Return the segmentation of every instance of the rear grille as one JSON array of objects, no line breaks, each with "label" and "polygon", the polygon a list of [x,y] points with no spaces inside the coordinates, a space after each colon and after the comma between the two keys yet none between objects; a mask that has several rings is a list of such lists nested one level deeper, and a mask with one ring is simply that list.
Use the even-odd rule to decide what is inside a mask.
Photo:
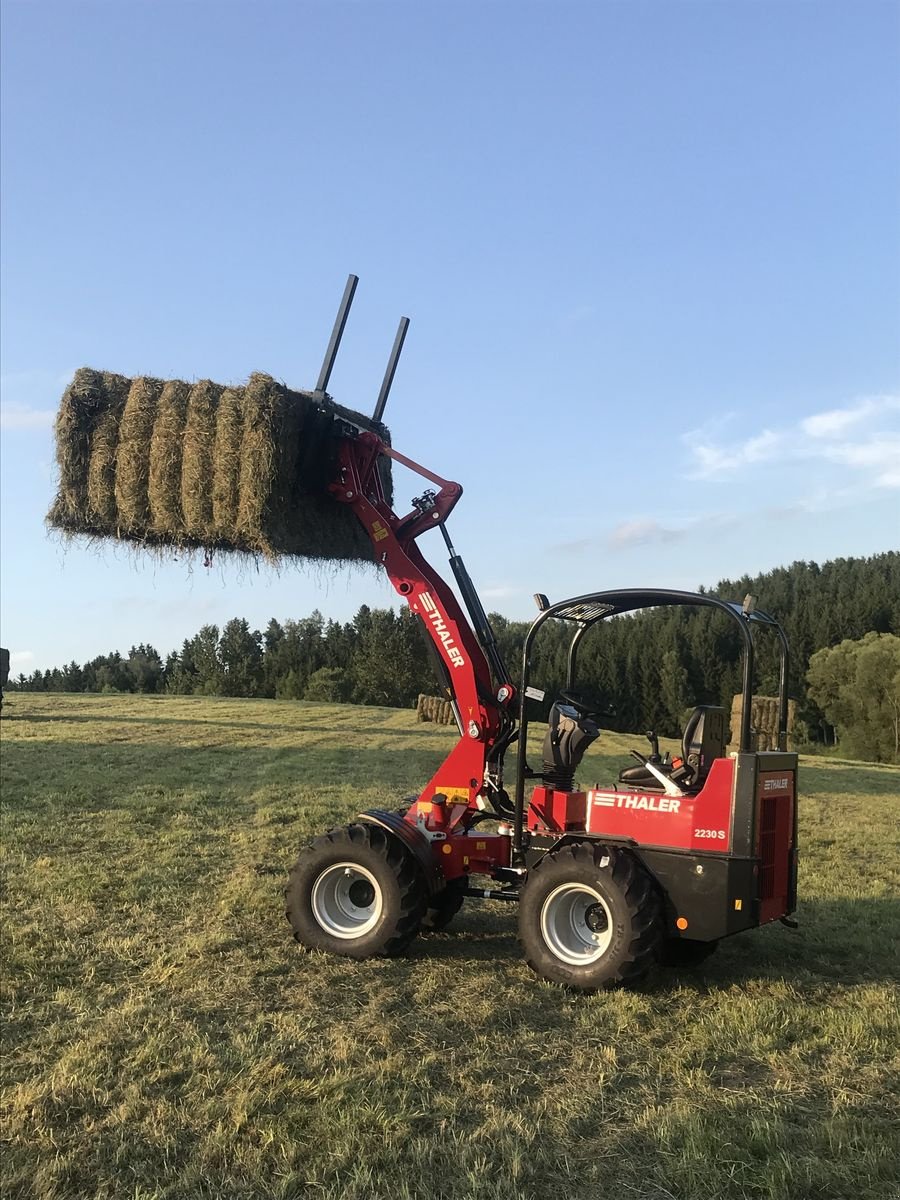
[{"label": "rear grille", "polygon": [[760,900],[771,899],[775,897],[776,875],[777,825],[778,806],[782,798],[771,796],[762,797],[759,813],[759,896]]}]

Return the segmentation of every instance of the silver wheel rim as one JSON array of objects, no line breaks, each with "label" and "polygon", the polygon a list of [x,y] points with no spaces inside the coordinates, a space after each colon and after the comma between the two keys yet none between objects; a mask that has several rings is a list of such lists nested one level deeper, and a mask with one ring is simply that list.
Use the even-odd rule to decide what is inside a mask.
[{"label": "silver wheel rim", "polygon": [[332,936],[343,939],[354,939],[364,936],[376,926],[381,917],[383,909],[383,897],[381,888],[373,874],[362,866],[349,862],[342,862],[329,867],[319,875],[313,886],[311,898],[311,910],[318,924]]},{"label": "silver wheel rim", "polygon": [[559,886],[550,893],[542,906],[540,920],[543,940],[552,953],[562,961],[570,965],[581,966],[593,964],[603,957],[612,942],[613,925],[611,912],[602,895],[592,887],[579,883],[568,883]]}]

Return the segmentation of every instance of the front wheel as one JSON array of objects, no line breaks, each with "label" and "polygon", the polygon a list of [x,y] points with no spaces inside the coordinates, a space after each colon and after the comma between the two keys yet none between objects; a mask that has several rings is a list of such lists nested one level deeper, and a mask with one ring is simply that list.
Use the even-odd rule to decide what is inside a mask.
[{"label": "front wheel", "polygon": [[548,852],[530,872],[522,893],[519,909],[519,933],[530,967],[544,978],[579,990],[592,991],[636,983],[657,961],[662,935],[662,912],[658,892],[642,865],[627,851],[583,841]]},{"label": "front wheel", "polygon": [[357,959],[373,956],[392,956],[402,953],[418,932],[426,907],[426,891],[418,866],[406,848],[386,831],[374,825],[355,823],[320,836],[302,850],[292,870],[286,894],[286,914],[297,941],[307,949],[319,949]]}]

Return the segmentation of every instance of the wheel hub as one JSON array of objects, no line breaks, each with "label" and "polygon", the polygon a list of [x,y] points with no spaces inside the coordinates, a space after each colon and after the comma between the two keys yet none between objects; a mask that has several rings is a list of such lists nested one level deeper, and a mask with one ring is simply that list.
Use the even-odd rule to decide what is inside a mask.
[{"label": "wheel hub", "polygon": [[612,941],[612,917],[606,901],[596,889],[581,883],[567,883],[559,886],[548,895],[541,909],[541,930],[545,944],[557,958],[570,965],[583,966],[595,963],[607,952]]},{"label": "wheel hub", "polygon": [[341,862],[328,867],[317,878],[312,888],[311,907],[313,915],[320,926],[334,937],[350,940],[362,937],[374,929],[381,917],[384,903],[381,888],[373,874],[363,866],[348,862]]}]

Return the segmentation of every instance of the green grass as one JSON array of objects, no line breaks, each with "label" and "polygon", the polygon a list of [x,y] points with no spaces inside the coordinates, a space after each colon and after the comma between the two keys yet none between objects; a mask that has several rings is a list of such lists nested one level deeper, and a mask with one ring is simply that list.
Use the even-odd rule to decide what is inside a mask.
[{"label": "green grass", "polygon": [[[879,1200],[900,1195],[896,1105],[900,1081],[897,934],[900,923],[900,770],[855,763],[802,760],[800,931],[771,927],[732,939],[697,973],[662,972],[641,992],[575,996],[533,977],[519,954],[513,906],[469,902],[449,933],[415,942],[406,958],[358,963],[300,951],[281,911],[286,871],[304,840],[372,805],[391,806],[420,787],[453,742],[447,729],[419,726],[406,711],[257,701],[12,694],[2,718],[4,902],[2,951],[4,1030],[2,1194],[5,1200],[251,1198],[337,1200],[482,1200],[731,1198]],[[632,739],[603,735],[580,775],[591,783],[621,766]]]}]

